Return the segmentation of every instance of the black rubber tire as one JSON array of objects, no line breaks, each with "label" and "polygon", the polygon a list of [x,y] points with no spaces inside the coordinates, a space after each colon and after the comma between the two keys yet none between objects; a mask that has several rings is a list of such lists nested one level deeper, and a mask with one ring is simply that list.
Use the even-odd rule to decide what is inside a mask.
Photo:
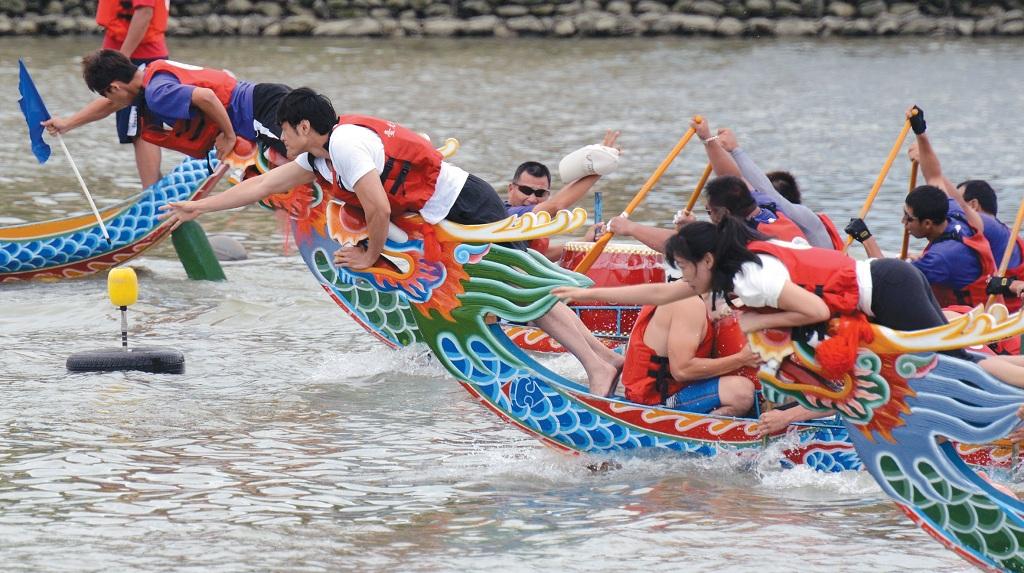
[{"label": "black rubber tire", "polygon": [[121,349],[107,349],[84,351],[69,356],[66,363],[67,370],[74,372],[99,372],[133,370],[155,373],[183,374],[185,370],[185,357],[179,350],[163,347],[130,347],[127,352]]}]

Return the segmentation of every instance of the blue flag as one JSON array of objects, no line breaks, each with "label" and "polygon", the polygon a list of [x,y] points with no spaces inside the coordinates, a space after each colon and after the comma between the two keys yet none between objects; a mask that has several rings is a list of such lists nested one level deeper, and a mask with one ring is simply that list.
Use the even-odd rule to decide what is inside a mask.
[{"label": "blue flag", "polygon": [[20,95],[19,104],[26,119],[33,153],[41,164],[46,162],[51,154],[51,148],[43,139],[42,134],[44,129],[40,122],[47,120],[51,117],[22,60],[19,59],[20,72],[19,77],[19,89]]}]

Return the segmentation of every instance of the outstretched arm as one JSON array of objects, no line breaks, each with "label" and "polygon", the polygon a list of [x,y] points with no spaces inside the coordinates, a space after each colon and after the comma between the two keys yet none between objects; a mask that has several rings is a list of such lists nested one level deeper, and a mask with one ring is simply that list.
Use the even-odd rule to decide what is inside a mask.
[{"label": "outstretched arm", "polygon": [[684,299],[699,294],[683,280],[668,283],[644,284],[619,287],[581,288],[564,286],[553,288],[552,293],[566,303],[577,302],[603,301],[621,304],[631,304],[638,305],[647,304],[660,305]]},{"label": "outstretched arm", "polygon": [[[943,173],[939,160],[925,132],[926,128],[923,110],[914,106],[907,111],[907,117],[911,122],[916,138],[916,153],[918,163],[927,183],[943,190],[949,197],[953,198],[964,213],[970,226],[977,232],[983,232],[984,224],[979,214],[966,203],[962,194]],[[916,115],[912,113],[916,108],[918,113]]]},{"label": "outstretched arm", "polygon": [[732,157],[721,144],[719,135],[712,136],[709,123],[706,116],[701,123],[697,123],[691,120],[690,127],[695,129],[697,135],[703,142],[708,159],[712,166],[714,174],[719,177],[726,176],[742,177],[741,171]]},{"label": "outstretched arm", "polygon": [[608,230],[620,236],[630,237],[634,238],[650,248],[663,253],[665,249],[666,242],[675,234],[672,230],[655,227],[633,222],[627,217],[623,215],[619,215],[608,221]]},{"label": "outstretched arm", "polygon": [[[570,182],[548,199],[538,204],[533,208],[533,212],[545,211],[553,215],[556,211],[570,208],[578,202],[595,185],[602,175],[594,174],[585,176]],[[621,151],[616,144],[620,131],[607,130],[601,145]]]},{"label": "outstretched arm", "polygon": [[297,185],[311,183],[314,179],[313,172],[307,171],[293,161],[254,178],[249,179],[217,195],[196,201],[178,202],[170,203],[160,208],[164,213],[159,217],[172,222],[174,228],[186,221],[192,220],[205,213],[230,209],[250,204],[276,193],[285,192]]},{"label": "outstretched arm", "polygon": [[792,203],[777,191],[764,172],[744,150],[740,148],[734,132],[726,127],[718,130],[719,143],[729,153],[741,172],[741,176],[758,192],[771,198],[781,212],[801,228],[807,237],[809,243],[813,246],[824,248],[833,248],[832,242],[823,222],[811,209],[803,205]]},{"label": "outstretched arm", "polygon": [[97,121],[106,117],[126,106],[118,106],[105,97],[95,99],[68,118],[53,117],[41,123],[51,135],[63,134],[83,125]]}]

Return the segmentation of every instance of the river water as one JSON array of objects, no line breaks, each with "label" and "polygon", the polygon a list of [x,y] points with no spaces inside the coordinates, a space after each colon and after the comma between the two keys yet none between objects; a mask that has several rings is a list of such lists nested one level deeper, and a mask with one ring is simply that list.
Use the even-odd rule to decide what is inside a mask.
[{"label": "river water", "polygon": [[[5,571],[80,571],[567,570],[904,571],[967,570],[967,565],[913,528],[865,474],[825,475],[776,469],[777,453],[767,451],[754,469],[729,459],[689,460],[668,456],[623,457],[620,470],[595,474],[584,467],[593,459],[551,452],[484,410],[418,348],[392,353],[355,326],[319,289],[266,211],[251,209],[205,217],[207,231],[232,235],[246,244],[251,260],[226,265],[227,283],[189,283],[167,244],[139,259],[141,301],[129,311],[133,343],[181,348],[187,356],[187,375],[67,374],[63,363],[70,352],[118,345],[118,320],[101,279],[0,286],[0,566]],[[843,221],[858,210],[901,126],[903,110],[913,102],[926,109],[930,132],[950,179],[987,178],[1004,198],[1004,219],[1011,219],[1024,184],[1020,163],[1024,44],[1010,40],[719,41],[680,39],[587,41],[230,39],[173,39],[175,59],[231,69],[241,78],[312,86],[329,93],[339,110],[393,118],[435,138],[458,137],[463,145],[454,162],[502,187],[518,163],[531,158],[555,166],[562,155],[614,128],[623,130],[624,166],[601,184],[608,214],[621,209],[687,127],[685,117],[698,113],[737,130],[742,144],[765,167],[793,170],[805,190],[805,202]],[[78,74],[78,58],[94,46],[94,39],[0,39],[0,76],[7,91],[0,115],[0,225],[82,213],[84,205],[60,148],[45,167],[34,163],[16,103],[17,57],[25,57],[52,114],[69,114],[90,98]],[[69,133],[65,138],[101,207],[136,192],[131,148],[116,145],[110,120]],[[664,223],[678,207],[704,165],[703,150],[694,142],[633,218]],[[899,248],[899,207],[910,169],[901,155],[868,220],[887,249]],[[556,358],[548,364],[573,377],[583,373],[569,358]]]}]

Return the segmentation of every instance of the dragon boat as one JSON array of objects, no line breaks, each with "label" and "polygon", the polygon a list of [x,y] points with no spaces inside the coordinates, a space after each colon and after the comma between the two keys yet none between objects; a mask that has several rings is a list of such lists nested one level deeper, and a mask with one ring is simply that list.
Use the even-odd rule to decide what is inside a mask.
[{"label": "dragon boat", "polygon": [[[387,263],[358,271],[334,266],[333,253],[343,245],[353,245],[367,237],[362,212],[326,198],[318,188],[303,188],[268,199],[267,207],[289,211],[301,255],[322,286],[357,321],[393,348],[421,341],[468,392],[498,416],[550,446],[564,451],[601,453],[653,448],[708,456],[723,452],[755,452],[783,438],[757,439],[754,420],[691,413],[594,396],[582,386],[547,369],[513,342],[504,328],[487,317],[493,315],[516,322],[528,322],[546,313],[557,301],[549,292],[555,285],[591,286],[591,279],[558,267],[536,252],[509,249],[497,243],[538,238],[575,230],[587,220],[584,210],[534,213],[485,225],[464,226],[442,221],[426,236],[419,216],[406,216],[393,225],[384,249]],[[866,469],[914,524],[973,565],[985,571],[1024,571],[1024,504],[977,472],[976,467],[1015,467],[1021,457],[1007,435],[1022,424],[1016,413],[1024,401],[1024,391],[995,379],[975,365],[940,353],[946,350],[979,347],[1024,334],[1024,313],[1010,314],[999,303],[987,310],[980,306],[938,328],[906,333],[874,325],[862,340],[853,370],[838,382],[824,378],[812,346],[792,339],[788,332],[774,330],[750,334],[751,347],[767,361],[758,374],[765,397],[777,403],[789,398],[812,410],[838,413],[832,421],[795,424],[795,442],[783,442],[784,465],[804,464],[819,470]]]},{"label": "dragon boat", "polygon": [[102,272],[140,255],[165,237],[170,229],[158,219],[160,207],[170,202],[200,198],[213,189],[229,168],[226,163],[188,158],[143,192],[116,205],[101,210],[100,215],[110,235],[111,243],[106,241],[94,216],[90,214],[39,222],[0,227],[0,282],[40,279],[53,280],[80,277]]},{"label": "dragon boat", "polygon": [[[710,456],[729,451],[755,455],[782,441],[782,466],[802,465],[828,472],[863,469],[845,425],[836,419],[795,424],[795,433],[762,439],[756,433],[756,419],[712,416],[594,396],[584,387],[546,369],[523,351],[525,346],[514,339],[524,331],[519,327],[486,323],[483,318],[488,312],[516,322],[526,322],[545,313],[556,301],[547,293],[558,284],[590,285],[590,279],[565,270],[535,252],[516,251],[497,245],[473,245],[496,237],[510,240],[569,231],[585,223],[585,211],[560,212],[555,218],[537,213],[488,225],[468,227],[442,222],[435,233],[446,238],[443,261],[428,261],[423,258],[422,220],[410,216],[392,227],[384,254],[390,264],[360,272],[334,266],[332,253],[344,244],[354,244],[366,237],[361,212],[329,199],[316,186],[297,188],[287,194],[270,197],[264,206],[290,212],[296,244],[310,271],[333,300],[369,332],[394,349],[418,342],[427,344],[464,388],[489,410],[553,448],[578,453],[607,453],[650,448]],[[956,444],[956,451],[969,465],[1010,469],[1020,457],[1008,440],[982,445]]]},{"label": "dragon boat", "polygon": [[[1024,504],[991,484],[969,465],[972,453],[984,450],[989,463],[1011,456],[1005,436],[1021,423],[1016,412],[1024,401],[1024,391],[994,379],[976,365],[939,352],[980,345],[1024,333],[1024,313],[1009,315],[1001,304],[986,311],[980,307],[940,328],[905,333],[873,325],[861,345],[854,369],[838,383],[823,377],[812,346],[792,340],[788,332],[770,331],[751,335],[751,345],[767,362],[759,374],[768,399],[778,402],[788,397],[813,410],[838,412],[839,424],[804,424],[797,426],[798,445],[787,448],[786,459],[820,469],[866,469],[915,524],[974,565],[989,571],[1024,571]],[[515,321],[535,320],[557,302],[549,292],[556,285],[590,286],[589,278],[565,271],[535,252],[509,249],[489,241],[523,240],[563,232],[584,224],[584,211],[533,214],[485,225],[462,226],[442,221],[427,237],[421,233],[424,223],[416,215],[400,219],[384,250],[399,270],[390,265],[355,271],[332,267],[331,256],[338,245],[355,244],[367,236],[359,212],[332,201],[325,206],[325,242],[311,252],[318,269],[343,282],[363,281],[376,292],[404,294],[421,339],[445,368],[488,409],[555,448],[585,452],[610,452],[651,447],[701,455],[759,449],[764,444],[753,435],[755,421],[687,413],[592,396],[581,386],[543,367],[510,340],[500,326],[486,319],[491,314]],[[982,447],[953,445],[970,444],[995,444]]]}]

